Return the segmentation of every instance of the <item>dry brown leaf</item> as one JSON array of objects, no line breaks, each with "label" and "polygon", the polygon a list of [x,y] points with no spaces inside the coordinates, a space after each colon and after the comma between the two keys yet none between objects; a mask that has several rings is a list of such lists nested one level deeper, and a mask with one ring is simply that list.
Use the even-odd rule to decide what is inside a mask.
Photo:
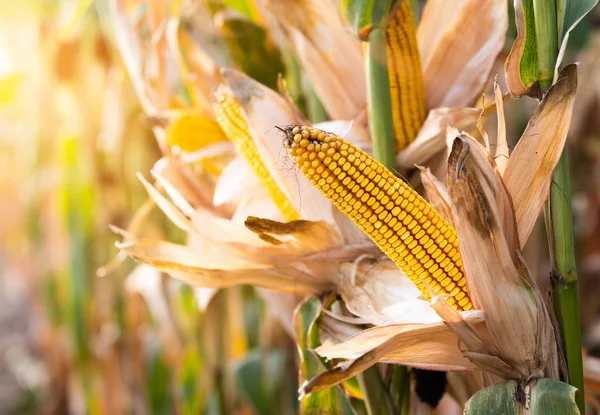
[{"label": "dry brown leaf", "polygon": [[430,203],[440,214],[447,222],[453,225],[454,223],[450,199],[446,186],[435,177],[431,172],[429,168],[421,168],[421,179],[424,187],[427,193],[427,196]]},{"label": "dry brown leaf", "polygon": [[292,266],[271,267],[244,259],[223,251],[220,246],[210,243],[205,243],[202,250],[193,250],[184,246],[164,242],[145,239],[125,241],[116,245],[125,253],[138,261],[147,264],[191,285],[212,288],[223,288],[247,284],[279,291],[303,295],[312,295],[332,289],[331,285],[301,271]]},{"label": "dry brown leaf", "polygon": [[547,199],[553,172],[560,158],[567,136],[573,109],[575,94],[577,87],[577,65],[568,65],[561,73],[556,83],[545,96],[530,120],[520,140],[510,156],[503,179],[513,199],[520,240],[520,246],[524,247],[538,217],[540,210]]},{"label": "dry brown leaf", "polygon": [[420,44],[423,44],[422,38],[426,36],[434,24],[448,18],[444,13],[450,7],[453,12],[449,23],[440,25],[443,29],[443,34],[435,36],[436,44],[426,46],[427,53],[422,53],[422,60],[426,101],[428,108],[449,107],[465,107],[471,105],[481,93],[488,79],[496,58],[504,46],[505,36],[508,25],[508,14],[507,5],[504,0],[469,0],[461,3],[461,8],[448,6],[432,9],[439,2],[428,2],[421,25],[429,30],[419,28]]},{"label": "dry brown leaf", "polygon": [[[318,354],[329,359],[335,358],[354,359],[350,362],[341,364],[337,367],[316,377],[301,388],[302,392],[308,394],[340,383],[379,362],[385,362],[405,365],[424,369],[449,371],[472,370],[477,368],[469,360],[463,357],[458,344],[458,340],[452,331],[442,323],[420,324],[392,325],[376,327],[363,331],[340,344],[325,343],[315,350]],[[481,324],[481,318],[473,317],[469,320],[475,325]]]},{"label": "dry brown leaf", "polygon": [[506,123],[504,113],[504,105],[502,92],[496,80],[494,84],[495,101],[497,114],[497,131],[495,147],[493,154],[496,164],[501,175],[503,175],[507,166],[509,158],[509,151],[506,130]]}]

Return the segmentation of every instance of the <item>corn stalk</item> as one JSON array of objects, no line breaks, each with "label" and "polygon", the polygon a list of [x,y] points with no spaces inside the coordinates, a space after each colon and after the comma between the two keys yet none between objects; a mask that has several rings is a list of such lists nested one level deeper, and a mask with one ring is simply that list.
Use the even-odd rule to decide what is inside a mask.
[{"label": "corn stalk", "polygon": [[[550,192],[550,198],[545,210],[548,238],[551,251],[553,302],[561,333],[568,367],[569,383],[580,391],[575,400],[581,413],[585,415],[583,372],[578,294],[578,280],[575,260],[568,152],[568,148],[566,144],[559,163],[555,170]],[[538,54],[538,73],[541,90],[545,91],[551,85],[558,56],[559,29],[562,29],[562,20],[558,23],[556,4],[543,0],[533,0]],[[564,13],[561,8],[558,12],[561,17]]]}]

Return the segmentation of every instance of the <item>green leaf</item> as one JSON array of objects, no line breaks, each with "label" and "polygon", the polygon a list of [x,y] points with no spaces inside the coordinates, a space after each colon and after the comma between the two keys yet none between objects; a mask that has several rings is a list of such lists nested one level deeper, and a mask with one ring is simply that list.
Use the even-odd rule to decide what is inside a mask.
[{"label": "green leaf", "polygon": [[[244,360],[238,365],[235,371],[236,384],[241,395],[253,408],[256,413],[260,415],[267,415],[275,413],[286,413],[291,412],[296,408],[292,408],[294,398],[293,394],[289,394],[290,399],[286,400],[281,397],[286,395],[282,389],[287,382],[285,378],[287,367],[287,353],[283,350],[278,350],[272,351],[267,354],[259,350],[254,350],[248,354]],[[276,407],[283,405],[284,407]]]},{"label": "green leaf", "polygon": [[278,74],[286,72],[283,63],[281,53],[265,30],[254,22],[245,18],[232,17],[225,20],[221,28],[222,32],[230,51],[231,56],[240,69],[248,75],[263,84],[275,90],[277,89],[277,82]]},{"label": "green leaf", "polygon": [[183,399],[183,413],[191,415],[201,413],[204,403],[203,389],[200,383],[199,375],[202,371],[203,366],[201,357],[198,350],[195,346],[190,346],[187,350],[180,364],[179,371],[179,385]]},{"label": "green leaf", "polygon": [[469,400],[465,406],[464,414],[469,415],[505,414],[558,415],[580,414],[575,401],[577,389],[565,383],[551,379],[538,379],[525,384],[519,384],[513,380],[505,381],[486,388],[478,392]]},{"label": "green leaf", "polygon": [[255,7],[252,0],[223,0],[223,3],[227,6],[232,8],[254,21],[257,21],[259,17]]},{"label": "green leaf", "polygon": [[[591,10],[595,7],[599,0],[562,0],[557,3],[559,7],[558,12],[559,21],[558,24],[560,48],[555,70],[557,71],[564,57],[564,55],[569,38],[571,32]],[[565,15],[562,20],[560,19],[561,15]]]},{"label": "green leaf", "polygon": [[[342,13],[347,21],[355,31],[357,36],[362,40],[366,40],[370,32],[373,28],[384,28],[385,23],[394,3],[392,0],[342,0],[341,5]],[[408,0],[399,0],[403,2]]]},{"label": "green leaf", "polygon": [[[295,327],[300,358],[300,383],[313,378],[326,370],[325,366],[320,359],[312,349],[319,345],[318,327],[316,321],[321,313],[321,306],[319,300],[314,297],[310,297],[298,306],[295,313]],[[321,413],[344,414],[355,414],[348,399],[339,386],[337,386],[302,397],[301,404],[301,414]]]}]

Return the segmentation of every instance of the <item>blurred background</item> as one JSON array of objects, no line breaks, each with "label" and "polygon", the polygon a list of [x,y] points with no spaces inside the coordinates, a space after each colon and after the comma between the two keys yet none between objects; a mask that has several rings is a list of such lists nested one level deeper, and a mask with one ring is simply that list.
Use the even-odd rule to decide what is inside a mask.
[{"label": "blurred background", "polygon": [[[0,2],[0,414],[240,413],[245,414],[293,413],[297,407],[296,349],[286,332],[265,312],[265,305],[250,286],[223,290],[207,301],[206,293],[118,257],[110,224],[126,229],[140,210],[147,210],[147,196],[135,173],[146,174],[161,155],[152,127],[133,88],[115,42],[115,32],[104,0],[22,0]],[[600,148],[600,35],[597,10],[574,31],[567,61],[580,61],[580,83],[569,141],[573,180],[573,196],[580,277],[582,323],[586,353],[600,357]],[[193,38],[217,64],[239,68],[271,87],[275,87],[278,72],[284,74],[293,98],[301,109],[318,117],[319,109],[290,51],[269,40],[276,37],[252,7],[253,1],[202,0],[172,1],[172,6],[185,11],[183,19],[199,38]],[[534,107],[531,99],[506,102],[509,138],[518,139]],[[545,232],[541,223],[526,253],[534,272],[541,277],[549,273]],[[152,210],[142,232],[181,242],[185,237],[160,214]],[[130,18],[141,25],[151,1],[123,0]],[[512,24],[496,70],[502,83],[502,64],[516,33]],[[173,98],[168,107],[185,107],[185,97]]]}]

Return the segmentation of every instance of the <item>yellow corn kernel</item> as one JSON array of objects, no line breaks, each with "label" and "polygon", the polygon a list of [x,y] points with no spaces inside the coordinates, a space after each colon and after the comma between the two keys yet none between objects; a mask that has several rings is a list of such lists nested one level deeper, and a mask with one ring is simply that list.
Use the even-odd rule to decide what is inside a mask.
[{"label": "yellow corn kernel", "polygon": [[227,140],[218,123],[214,120],[195,111],[181,111],[171,122],[166,131],[167,143],[171,146],[177,146],[187,152],[193,152],[199,150],[205,146]]},{"label": "yellow corn kernel", "polygon": [[214,104],[214,110],[218,122],[228,139],[232,141],[251,167],[261,183],[269,193],[276,206],[280,209],[284,217],[288,221],[299,219],[299,215],[289,200],[277,185],[261,158],[251,136],[248,124],[242,112],[241,106],[229,92],[223,88],[218,88],[215,94],[216,101]]},{"label": "yellow corn kernel", "polygon": [[425,119],[426,113],[421,65],[417,41],[415,24],[409,1],[402,1],[394,17],[390,20],[386,29],[386,37],[392,110],[393,114],[394,130],[396,141],[396,151],[400,151],[410,144],[416,137]]},{"label": "yellow corn kernel", "polygon": [[[206,146],[227,140],[219,125],[214,119],[210,118],[195,110],[179,110],[174,118],[170,123],[166,131],[166,135],[167,143],[171,146],[177,146],[184,151],[189,152],[197,151]],[[203,169],[217,177],[222,171],[222,165],[216,159],[204,159],[199,162]]]},{"label": "yellow corn kernel", "polygon": [[472,308],[463,272],[457,237],[454,228],[449,224],[419,195],[408,185],[363,151],[333,134],[309,127],[290,126],[285,129],[285,144],[303,174],[341,211],[353,220],[413,282],[426,298],[430,299],[430,293],[451,295],[448,301],[456,310],[468,310]]}]

